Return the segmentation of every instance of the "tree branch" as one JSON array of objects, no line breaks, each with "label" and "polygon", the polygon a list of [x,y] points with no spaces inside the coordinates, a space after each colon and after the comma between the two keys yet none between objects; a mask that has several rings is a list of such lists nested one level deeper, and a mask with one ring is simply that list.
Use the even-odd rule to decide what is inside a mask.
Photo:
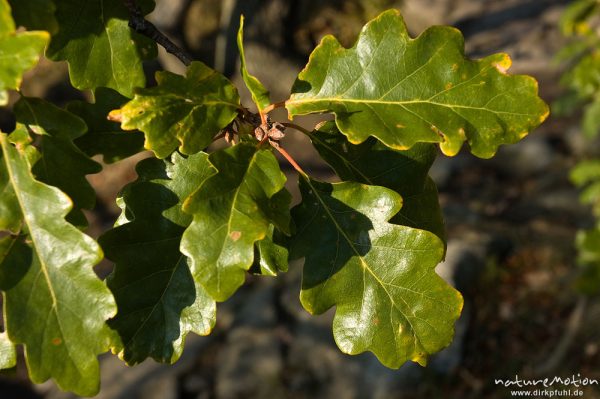
[{"label": "tree branch", "polygon": [[122,0],[128,10],[130,15],[129,26],[137,32],[151,39],[161,46],[169,53],[177,57],[181,62],[187,66],[189,66],[194,59],[184,50],[179,47],[168,38],[164,34],[158,30],[155,25],[145,19],[140,9],[137,5],[135,0]]}]

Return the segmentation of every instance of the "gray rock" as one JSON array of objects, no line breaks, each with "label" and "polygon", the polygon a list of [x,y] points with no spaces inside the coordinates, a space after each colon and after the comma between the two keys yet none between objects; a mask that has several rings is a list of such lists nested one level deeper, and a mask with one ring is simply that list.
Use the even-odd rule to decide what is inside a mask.
[{"label": "gray rock", "polygon": [[259,399],[264,398],[266,399],[284,397],[284,389],[281,378],[281,373],[283,364],[277,337],[272,329],[262,329],[250,327],[239,327],[229,334],[227,341],[219,354],[217,361],[218,368],[216,386],[217,398],[222,399],[229,399],[249,397]]},{"label": "gray rock", "polygon": [[436,272],[450,284],[458,290],[462,292],[475,283],[480,274],[485,268],[486,249],[488,240],[474,241],[470,241],[455,239],[448,240],[448,242],[445,260],[436,267]]},{"label": "gray rock", "polygon": [[519,178],[524,178],[529,177],[546,172],[555,160],[555,154],[551,146],[543,136],[533,134],[527,137],[515,145],[502,146],[494,158],[490,161],[494,167],[507,175]]},{"label": "gray rock", "polygon": [[237,309],[234,322],[225,344],[220,351],[216,363],[217,369],[216,386],[217,397],[222,399],[249,397],[256,398],[274,398],[283,396],[284,389],[281,376],[283,361],[281,355],[281,345],[275,328],[276,324],[274,280],[269,278],[263,278],[254,282],[251,290],[245,292],[246,296],[241,306]]},{"label": "gray rock", "polygon": [[151,380],[142,386],[139,391],[138,396],[139,399],[177,399],[178,395],[178,388],[176,376],[169,374],[164,374],[156,378]]},{"label": "gray rock", "polygon": [[444,188],[451,184],[451,179],[455,173],[465,168],[471,167],[476,160],[464,150],[456,156],[450,157],[440,154],[439,154],[435,160],[429,172],[429,174],[439,188]]}]

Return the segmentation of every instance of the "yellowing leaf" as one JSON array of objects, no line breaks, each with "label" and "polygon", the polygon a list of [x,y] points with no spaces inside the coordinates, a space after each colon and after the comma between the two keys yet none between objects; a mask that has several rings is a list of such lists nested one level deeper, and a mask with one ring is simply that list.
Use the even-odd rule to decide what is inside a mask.
[{"label": "yellowing leaf", "polygon": [[123,129],[130,130],[137,129],[145,133],[146,137],[145,147],[155,153],[157,157],[164,158],[171,154],[178,146],[180,152],[188,155],[196,153],[208,146],[215,135],[236,117],[239,106],[239,97],[237,91],[228,79],[216,71],[199,62],[193,62],[188,69],[185,77],[164,71],[156,74],[158,86],[137,91],[133,100],[110,114],[115,118],[121,119]]},{"label": "yellowing leaf", "polygon": [[21,32],[15,32],[15,25],[11,15],[11,10],[7,0],[0,0],[0,106],[5,105],[9,99],[5,90],[19,88],[23,73],[33,67],[37,62],[40,54],[46,45],[49,39],[49,34],[43,31]]}]

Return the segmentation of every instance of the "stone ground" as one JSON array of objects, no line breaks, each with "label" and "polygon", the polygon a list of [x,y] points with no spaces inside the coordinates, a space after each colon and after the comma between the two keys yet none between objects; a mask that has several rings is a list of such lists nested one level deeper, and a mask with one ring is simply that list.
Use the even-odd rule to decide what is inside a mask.
[{"label": "stone ground", "polygon": [[[494,386],[493,379],[519,376],[583,375],[600,379],[600,338],[594,323],[600,316],[599,301],[579,298],[571,288],[577,272],[572,241],[576,230],[590,223],[589,210],[578,206],[576,190],[568,183],[568,169],[581,157],[594,150],[580,139],[576,117],[551,119],[519,144],[503,148],[493,160],[477,160],[465,151],[453,158],[439,157],[430,173],[438,184],[449,236],[447,260],[438,267],[438,272],[463,292],[466,302],[453,345],[431,359],[429,368],[407,363],[398,371],[385,369],[370,353],[352,357],[341,354],[334,344],[331,331],[332,312],[316,317],[308,316],[298,302],[301,264],[291,264],[289,273],[277,279],[249,277],[246,285],[229,301],[219,305],[217,325],[211,337],[189,337],[183,357],[172,367],[148,361],[129,369],[113,356],[102,356],[102,389],[97,398],[108,399],[365,398],[505,398],[509,391]],[[550,102],[560,94],[558,82],[561,70],[552,58],[563,42],[556,25],[567,0],[362,0],[343,1],[223,0],[162,0],[153,17],[156,24],[205,62],[219,67],[240,85],[233,39],[240,11],[247,15],[246,50],[250,68],[272,90],[274,100],[285,100],[292,82],[315,43],[326,33],[333,33],[350,46],[362,23],[382,9],[393,6],[400,8],[413,35],[436,23],[458,26],[465,34],[467,53],[474,58],[506,51],[513,60],[512,73],[527,73],[539,79],[541,96]],[[126,182],[136,178],[132,168],[142,155],[105,168],[101,174],[89,177],[99,192],[98,211],[90,215],[93,236],[112,225],[117,210],[110,200]],[[45,63],[34,71],[23,91],[28,95],[45,95],[61,104],[75,94],[65,81],[65,65]],[[0,398],[64,399],[76,397],[58,390],[51,382],[30,388],[20,367],[16,377],[0,379]],[[324,179],[334,178],[303,136],[290,134],[284,145],[307,170]],[[167,54],[160,54],[163,67],[181,72],[181,65]],[[295,175],[289,170],[290,189],[297,195]],[[598,389],[585,391],[585,398],[600,398]],[[316,122],[314,117],[302,120],[308,127]],[[107,272],[111,265],[105,264],[100,269]],[[248,94],[242,90],[247,105]]]}]

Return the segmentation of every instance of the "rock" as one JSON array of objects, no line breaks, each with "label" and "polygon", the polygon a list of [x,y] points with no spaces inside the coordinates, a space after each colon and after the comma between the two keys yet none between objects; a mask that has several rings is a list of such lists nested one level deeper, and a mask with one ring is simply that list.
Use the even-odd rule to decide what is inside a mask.
[{"label": "rock", "polygon": [[300,397],[307,398],[321,398],[352,399],[360,397],[357,393],[361,385],[361,367],[356,357],[350,357],[341,353],[334,343],[331,328],[331,324],[333,316],[333,309],[320,316],[313,316],[311,320],[299,323],[294,333],[294,337],[289,350],[287,369],[290,389]]},{"label": "rock", "polygon": [[147,16],[148,20],[155,24],[158,29],[163,30],[168,30],[176,28],[180,22],[180,17],[184,10],[188,2],[187,0],[160,0],[156,1],[156,5],[152,13]]},{"label": "rock", "polygon": [[545,172],[552,164],[555,160],[555,154],[551,146],[543,136],[533,134],[527,137],[516,145],[512,145],[502,146],[494,158],[489,161],[496,169],[505,174],[512,177],[523,178],[531,177]]},{"label": "rock", "polygon": [[178,399],[178,388],[176,376],[169,374],[164,374],[160,376],[152,379],[141,387],[138,394],[139,399]]},{"label": "rock", "polygon": [[470,155],[466,149],[463,149],[460,153],[455,156],[451,157],[446,156],[440,153],[436,158],[429,172],[429,175],[440,189],[447,187],[451,184],[451,180],[456,173],[463,169],[473,166],[477,159]]},{"label": "rock", "polygon": [[282,383],[282,360],[277,337],[272,329],[263,329],[244,326],[234,329],[228,336],[227,341],[219,354],[216,365],[218,368],[216,386],[217,398],[222,399],[247,398],[266,399],[284,397],[284,387]]},{"label": "rock", "polygon": [[224,346],[220,350],[216,364],[217,369],[216,386],[217,397],[221,399],[228,399],[250,397],[259,399],[280,397],[284,395],[282,376],[283,361],[281,355],[281,346],[275,328],[276,324],[274,280],[269,278],[263,278],[256,281],[252,286],[252,290],[245,293],[246,297],[242,305],[237,311],[232,329],[228,335]]},{"label": "rock", "polygon": [[464,240],[452,239],[448,241],[445,261],[439,264],[436,268],[436,272],[450,284],[461,292],[464,292],[474,285],[479,276],[485,267],[485,263],[487,240],[475,241],[471,242]]}]

